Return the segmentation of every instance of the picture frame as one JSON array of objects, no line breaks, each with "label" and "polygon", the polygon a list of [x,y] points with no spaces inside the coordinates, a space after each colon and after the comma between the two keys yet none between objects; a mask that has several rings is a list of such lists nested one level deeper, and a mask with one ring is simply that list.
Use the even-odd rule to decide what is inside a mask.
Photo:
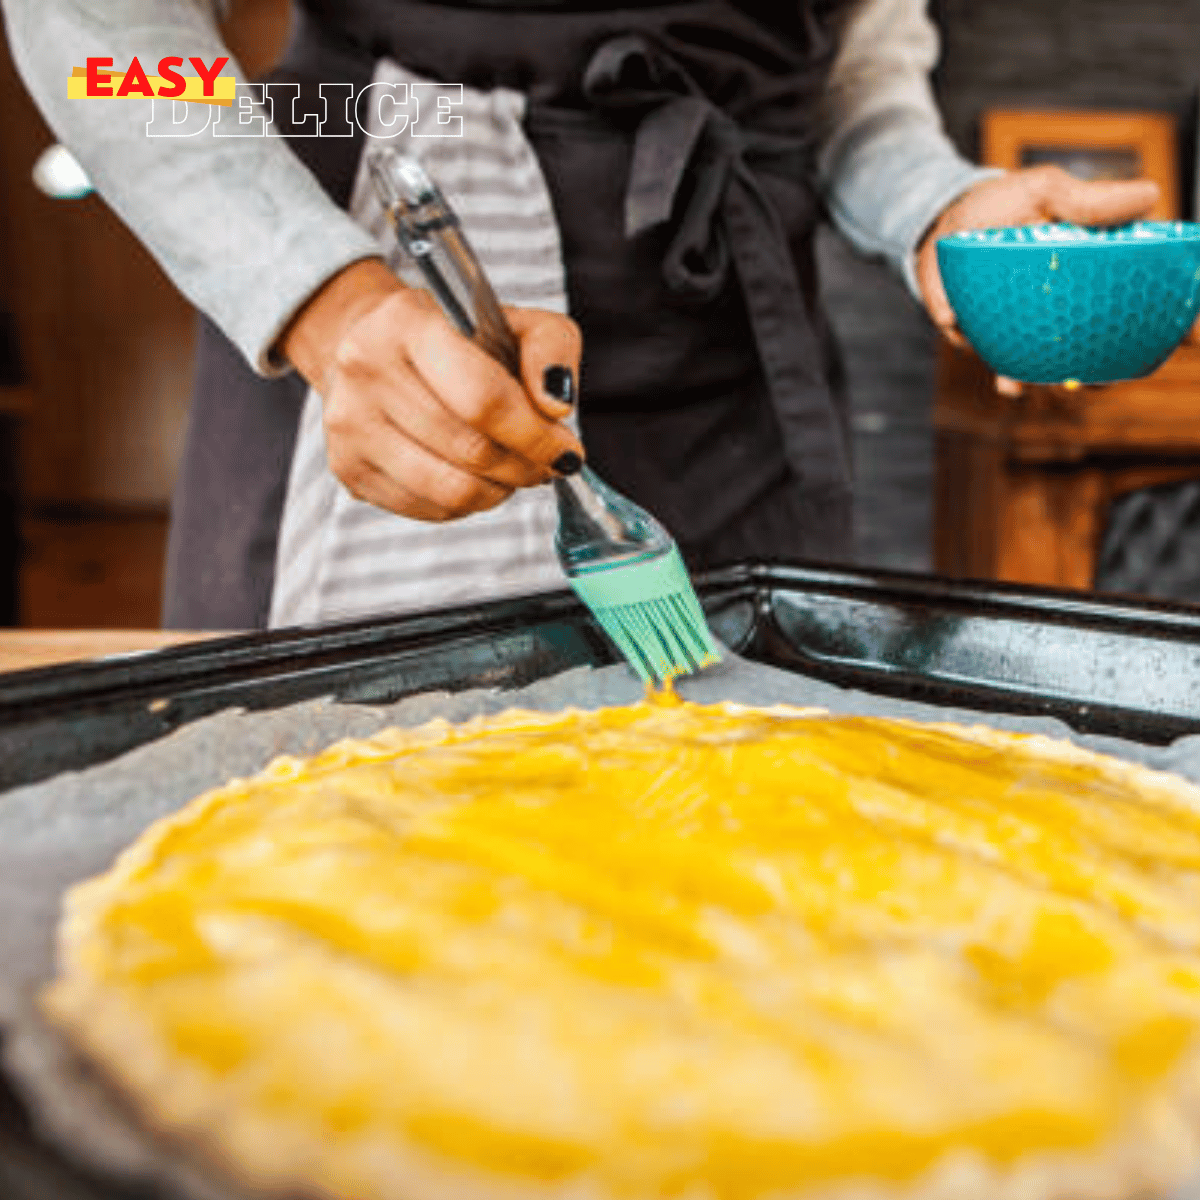
[{"label": "picture frame", "polygon": [[1081,179],[1151,178],[1160,185],[1160,198],[1148,218],[1158,220],[1177,220],[1181,214],[1176,121],[1171,114],[1148,112],[992,109],[985,112],[981,121],[980,159],[984,165],[1013,169],[1054,162]]}]

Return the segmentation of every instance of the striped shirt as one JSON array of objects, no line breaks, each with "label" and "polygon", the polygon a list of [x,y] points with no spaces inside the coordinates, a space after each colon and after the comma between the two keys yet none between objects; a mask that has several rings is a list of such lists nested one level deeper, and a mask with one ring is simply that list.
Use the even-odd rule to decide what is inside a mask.
[{"label": "striped shirt", "polygon": [[[283,512],[269,625],[305,624],[441,606],[552,589],[564,585],[553,547],[556,513],[553,490],[547,486],[521,489],[496,508],[447,523],[428,523],[401,517],[356,499],[334,478],[327,463],[320,397],[310,389],[302,413]],[[444,191],[503,303],[563,312],[567,307],[559,236],[548,190],[535,154],[523,133],[524,96],[502,88],[484,93],[464,87],[462,138],[413,138],[407,129],[390,142],[397,150],[417,158]],[[389,225],[361,162],[350,205],[351,214],[377,241],[400,276],[415,287],[422,284],[401,258]],[[385,58],[376,66],[375,81],[412,84],[421,78]]]}]

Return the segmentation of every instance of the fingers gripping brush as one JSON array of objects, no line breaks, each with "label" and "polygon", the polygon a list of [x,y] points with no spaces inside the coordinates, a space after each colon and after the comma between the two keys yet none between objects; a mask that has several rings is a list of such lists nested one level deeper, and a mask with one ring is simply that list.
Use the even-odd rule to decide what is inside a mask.
[{"label": "fingers gripping brush", "polygon": [[[577,475],[553,480],[558,504],[559,522],[555,541],[558,558],[572,587],[639,676],[647,683],[664,681],[721,660],[674,539],[650,514],[618,493],[585,466]],[[419,162],[385,149],[372,152],[368,165],[380,200],[395,229],[400,245],[415,263],[450,322],[520,380],[520,347],[494,292],[446,200]]]}]

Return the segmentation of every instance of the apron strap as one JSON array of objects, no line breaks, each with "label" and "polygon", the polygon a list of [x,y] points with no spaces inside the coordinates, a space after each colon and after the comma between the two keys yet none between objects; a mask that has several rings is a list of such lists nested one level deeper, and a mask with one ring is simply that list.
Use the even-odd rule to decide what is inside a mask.
[{"label": "apron strap", "polygon": [[822,357],[779,216],[757,179],[762,170],[803,179],[810,147],[804,140],[745,129],[707,97],[683,65],[644,35],[623,35],[606,40],[593,54],[584,74],[584,93],[598,109],[640,112],[625,200],[625,232],[631,238],[669,222],[678,207],[682,208],[662,263],[663,277],[674,295],[700,302],[715,299],[727,281],[731,262],[737,271],[754,334],[758,354],[789,459],[809,492],[846,491],[850,475],[844,437],[822,369]]}]

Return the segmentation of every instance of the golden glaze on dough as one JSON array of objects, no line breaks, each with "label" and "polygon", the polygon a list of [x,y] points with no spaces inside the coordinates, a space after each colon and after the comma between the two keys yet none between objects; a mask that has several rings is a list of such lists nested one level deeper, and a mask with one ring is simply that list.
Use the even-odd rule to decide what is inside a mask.
[{"label": "golden glaze on dough", "polygon": [[1134,1185],[1169,1183],[1197,1161],[1187,1094],[1200,1005],[1200,804],[1190,784],[1042,738],[792,710],[693,705],[667,700],[595,712],[520,712],[343,742],[311,760],[280,759],[259,776],[206,794],[146,832],[106,875],[72,890],[60,934],[61,975],[45,996],[46,1008],[162,1131],[184,1139],[247,1183],[364,1200],[445,1196],[716,1197],[925,1194],[1116,1196]]}]

